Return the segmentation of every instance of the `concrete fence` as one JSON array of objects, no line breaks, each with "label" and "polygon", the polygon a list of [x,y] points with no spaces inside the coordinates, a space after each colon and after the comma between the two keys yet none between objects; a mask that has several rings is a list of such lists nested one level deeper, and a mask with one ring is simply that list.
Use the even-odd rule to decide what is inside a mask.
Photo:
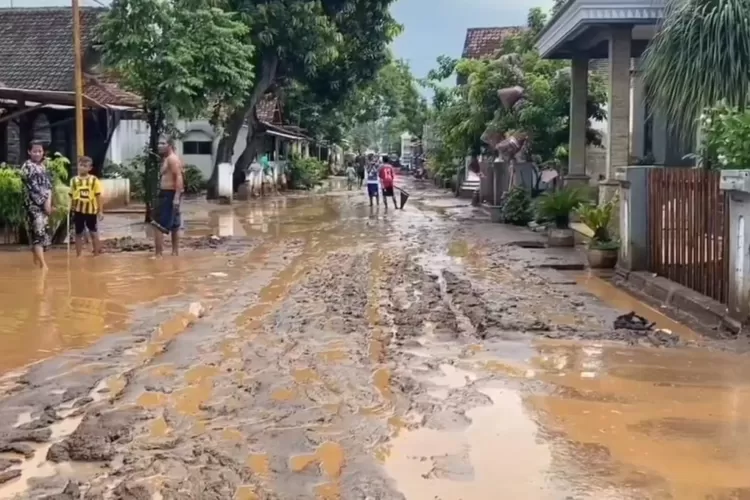
[{"label": "concrete fence", "polygon": [[130,201],[130,179],[120,178],[114,179],[101,179],[103,193],[102,194],[103,206],[108,209],[119,208],[129,205]]}]

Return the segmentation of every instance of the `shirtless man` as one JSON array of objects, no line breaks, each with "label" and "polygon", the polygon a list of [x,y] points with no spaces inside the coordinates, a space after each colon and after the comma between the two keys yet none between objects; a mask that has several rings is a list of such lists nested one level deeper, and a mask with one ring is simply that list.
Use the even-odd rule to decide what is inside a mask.
[{"label": "shirtless man", "polygon": [[155,251],[156,257],[161,257],[163,252],[163,235],[171,233],[172,245],[172,256],[179,256],[179,232],[181,224],[180,211],[180,203],[184,189],[183,170],[183,163],[174,150],[174,140],[169,137],[161,137],[158,147],[163,160],[160,170],[160,187],[157,204],[151,223],[157,230],[155,234]]}]

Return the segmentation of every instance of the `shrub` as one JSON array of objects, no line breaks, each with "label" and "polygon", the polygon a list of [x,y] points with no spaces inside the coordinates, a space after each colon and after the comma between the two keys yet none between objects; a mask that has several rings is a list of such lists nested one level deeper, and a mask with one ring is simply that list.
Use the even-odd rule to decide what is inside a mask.
[{"label": "shrub", "polygon": [[23,192],[22,183],[19,171],[15,168],[4,166],[0,166],[0,227],[7,229],[6,236],[16,234],[24,222],[23,197]]},{"label": "shrub", "polygon": [[502,218],[505,223],[524,226],[531,222],[533,218],[531,203],[531,196],[529,192],[520,186],[515,186],[507,193],[505,199],[502,204],[501,213]]},{"label": "shrub", "polygon": [[144,201],[145,197],[144,177],[145,167],[145,156],[141,155],[135,157],[132,161],[127,164],[110,163],[104,166],[102,178],[127,178],[130,183],[130,196],[132,200]]},{"label": "shrub", "polygon": [[296,157],[292,158],[288,163],[287,180],[290,187],[294,189],[311,189],[317,185],[321,184],[322,180],[328,177],[328,165],[312,157],[306,158]]},{"label": "shrub", "polygon": [[704,167],[718,169],[750,169],[750,111],[721,104],[712,108],[707,109],[700,117],[700,128],[702,132],[702,143],[700,149],[700,157]]},{"label": "shrub", "polygon": [[185,193],[190,194],[197,194],[204,190],[206,182],[197,166],[188,163],[184,168],[184,179]]},{"label": "shrub", "polygon": [[564,188],[557,191],[545,193],[538,198],[537,205],[538,216],[546,220],[553,221],[558,228],[564,229],[569,227],[570,218],[570,214],[586,201],[585,195],[581,190],[573,188]]},{"label": "shrub", "polygon": [[[25,226],[25,213],[23,205],[23,186],[19,168],[2,164],[0,168],[0,227],[7,229],[6,236],[17,234],[20,229]],[[63,239],[65,234],[58,231],[64,224],[70,208],[69,188],[67,184],[69,173],[70,161],[59,153],[47,159],[47,168],[53,184],[52,199],[54,210],[50,217],[50,228],[52,235],[61,234]]]}]

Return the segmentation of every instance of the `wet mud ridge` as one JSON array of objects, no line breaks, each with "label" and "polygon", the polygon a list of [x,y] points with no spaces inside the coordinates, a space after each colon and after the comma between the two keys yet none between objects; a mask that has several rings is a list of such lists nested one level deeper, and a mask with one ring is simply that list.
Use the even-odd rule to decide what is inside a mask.
[{"label": "wet mud ridge", "polygon": [[[247,263],[203,299],[178,297],[187,312],[176,317],[167,310],[92,348],[50,360],[0,382],[0,497],[31,499],[196,499],[291,499],[398,500],[409,498],[408,485],[425,485],[420,481],[454,481],[468,485],[487,476],[466,444],[436,453],[420,449],[398,450],[398,436],[415,431],[466,433],[483,420],[498,422],[493,409],[513,390],[539,384],[534,371],[557,373],[560,366],[527,368],[523,359],[505,363],[488,358],[490,352],[519,347],[524,353],[533,339],[628,340],[625,333],[611,327],[617,314],[562,279],[559,285],[534,267],[503,244],[483,245],[484,229],[417,209],[393,214],[369,213],[362,198],[339,196],[326,207],[326,220],[280,237],[260,237],[249,246]],[[457,238],[483,250],[450,249]],[[677,345],[646,338],[647,345]],[[395,457],[406,460],[404,467],[392,467]],[[399,475],[418,469],[412,480]],[[514,498],[531,498],[521,489]],[[158,318],[160,327],[146,326]]]}]

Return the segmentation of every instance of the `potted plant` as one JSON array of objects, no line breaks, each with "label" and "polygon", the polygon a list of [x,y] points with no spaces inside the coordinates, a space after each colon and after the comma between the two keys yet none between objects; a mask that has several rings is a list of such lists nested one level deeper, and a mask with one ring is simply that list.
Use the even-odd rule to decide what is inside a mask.
[{"label": "potted plant", "polygon": [[572,188],[563,188],[559,190],[542,194],[538,199],[537,208],[538,215],[545,220],[552,222],[548,234],[548,246],[553,247],[570,247],[574,246],[575,242],[573,231],[570,227],[570,215],[584,202],[585,197],[580,189]]},{"label": "potted plant", "polygon": [[611,233],[610,228],[615,208],[615,199],[600,206],[592,205],[583,205],[577,209],[577,213],[581,221],[593,231],[593,236],[589,243],[587,251],[587,258],[591,269],[611,269],[615,267],[618,258],[619,242],[613,239]]},{"label": "potted plant", "polygon": [[526,226],[533,218],[530,193],[521,186],[514,186],[504,196],[501,202],[501,206],[491,211],[492,221],[521,226]]}]

